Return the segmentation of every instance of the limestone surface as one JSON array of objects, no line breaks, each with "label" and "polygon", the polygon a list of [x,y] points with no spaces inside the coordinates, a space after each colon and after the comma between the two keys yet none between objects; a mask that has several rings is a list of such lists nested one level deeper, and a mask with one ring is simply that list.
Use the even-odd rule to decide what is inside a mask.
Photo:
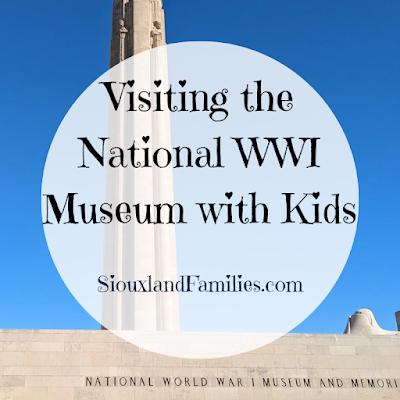
[{"label": "limestone surface", "polygon": [[206,400],[278,399],[305,400],[400,399],[400,335],[360,335],[289,334],[268,345],[251,352],[231,357],[201,360],[170,357],[147,351],[124,341],[108,331],[8,330],[0,330],[0,399],[21,400],[133,400],[174,400],[183,399]]}]

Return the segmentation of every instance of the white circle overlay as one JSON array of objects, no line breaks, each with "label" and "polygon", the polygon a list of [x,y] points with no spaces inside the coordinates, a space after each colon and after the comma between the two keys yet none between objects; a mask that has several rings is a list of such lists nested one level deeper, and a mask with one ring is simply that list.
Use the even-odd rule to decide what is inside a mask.
[{"label": "white circle overlay", "polygon": [[[46,239],[54,262],[68,289],[91,316],[122,338],[145,349],[170,356],[193,358],[212,358],[239,354],[265,345],[293,329],[311,314],[328,294],[341,274],[352,248],[358,219],[358,179],[352,153],[342,128],[328,106],[313,88],[293,71],[270,57],[242,47],[214,42],[184,42],[153,49],[125,60],[94,81],[68,111],[53,140],[45,166],[42,185],[42,215]],[[179,209],[174,207],[175,224],[138,224],[134,211],[148,203],[148,198],[157,198],[163,205],[169,198],[182,205],[184,223],[178,223]],[[191,290],[165,294],[111,290],[111,281],[121,289],[136,280],[152,286],[159,276],[186,282],[190,275]],[[172,163],[164,169],[154,165],[153,153],[160,147],[170,149]],[[118,222],[115,208],[121,201],[130,205],[130,221]],[[131,164],[132,144],[137,148],[135,161],[144,165],[145,148],[149,149],[151,167],[136,168]],[[103,167],[80,138],[86,138],[100,156],[105,142]],[[187,150],[181,150],[181,167],[175,167],[178,147],[191,149],[191,167],[187,166]],[[169,113],[165,93],[171,88],[177,111]],[[97,223],[83,223],[81,210],[85,208],[88,221],[92,211],[95,204]],[[111,82],[116,101],[121,100],[116,112],[104,82]],[[76,223],[69,223],[68,193],[74,193],[72,205]],[[210,213],[206,222],[201,210],[210,211],[210,203],[219,215],[215,224]],[[204,108],[204,94],[197,94],[197,111],[193,111],[193,91],[207,92],[207,104]],[[151,110],[138,96],[140,92],[150,92]],[[56,201],[62,215],[58,223],[49,195]],[[156,111],[156,92],[161,92],[162,111]],[[112,220],[99,209],[104,202],[113,215]],[[159,164],[166,164],[166,150],[159,151]],[[122,154],[115,146],[123,150],[125,167],[117,166]],[[113,318],[103,317],[107,306]],[[263,159],[257,160],[255,142]],[[244,107],[246,87],[249,111]],[[133,92],[134,103],[132,111],[129,92]],[[257,104],[257,90],[264,93]],[[181,91],[186,96],[183,108]],[[155,202],[149,209],[155,213]],[[226,103],[222,104],[224,88]]]}]

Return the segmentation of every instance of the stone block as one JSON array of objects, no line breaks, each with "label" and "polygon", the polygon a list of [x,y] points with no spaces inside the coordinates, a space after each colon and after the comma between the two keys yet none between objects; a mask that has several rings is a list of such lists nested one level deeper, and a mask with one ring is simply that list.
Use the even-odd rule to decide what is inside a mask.
[{"label": "stone block", "polygon": [[216,368],[228,368],[233,367],[233,357],[223,357],[225,358],[211,359],[206,359],[205,362],[207,367]]},{"label": "stone block", "polygon": [[44,375],[49,376],[54,376],[61,375],[61,367],[51,366],[35,366],[30,368],[34,369],[32,374],[26,374],[35,376],[37,375],[42,376]]},{"label": "stone block", "polygon": [[[57,364],[59,366],[88,366],[92,365],[92,356],[93,358],[99,353],[93,353],[93,357],[91,353],[79,352],[65,352],[61,353],[52,353],[56,354]],[[109,355],[111,359],[113,355]]]},{"label": "stone block", "polygon": [[386,355],[384,356],[372,356],[375,368],[380,369],[400,369],[400,357],[395,355]]},{"label": "stone block", "polygon": [[370,336],[366,337],[368,336],[347,335],[341,335],[336,337],[337,341],[337,345],[342,346],[372,346],[373,344],[372,337]]},{"label": "stone block", "polygon": [[58,400],[58,398],[48,399],[47,396],[47,388],[43,387],[38,387],[34,388],[30,387],[29,388],[25,387],[18,387],[13,389],[13,391],[12,400],[45,400],[43,399],[50,400]]},{"label": "stone block", "polygon": [[27,375],[32,375],[34,370],[34,366],[29,366],[19,365],[15,366],[9,365],[11,366],[4,366],[1,374],[4,375],[22,375],[20,376]]},{"label": "stone block", "polygon": [[[164,367],[159,368],[159,370],[164,371],[168,371],[168,374],[174,376],[186,376],[190,377],[203,376],[203,375],[194,373],[192,372],[196,369],[179,366],[177,367]],[[147,367],[143,367],[143,371],[148,371]],[[201,369],[198,370],[202,371]]]},{"label": "stone block", "polygon": [[134,399],[153,400],[157,400],[165,398],[168,398],[169,394],[169,390],[166,388],[145,388],[141,387],[143,388],[135,388],[134,391]]},{"label": "stone block", "polygon": [[199,390],[193,391],[186,389],[171,389],[169,393],[169,400],[204,400],[205,396],[203,387],[198,389]]},{"label": "stone block", "polygon": [[19,331],[10,331],[0,330],[0,342],[18,342],[19,340]]},{"label": "stone block", "polygon": [[400,336],[392,337],[394,336],[371,336],[370,338],[372,347],[373,346],[386,347],[399,347],[400,345]]},{"label": "stone block", "polygon": [[293,345],[274,345],[274,353],[277,354],[307,354],[307,346],[305,345],[295,345],[291,344]]},{"label": "stone block", "polygon": [[331,354],[330,351],[330,347],[327,345],[308,345],[307,348],[307,353],[305,354],[312,355],[326,355]]},{"label": "stone block", "polygon": [[110,366],[108,367],[115,366],[121,366],[122,364],[122,360],[121,353],[110,353],[98,352],[95,352],[91,353],[91,364],[88,364],[97,367]]},{"label": "stone block", "polygon": [[[84,366],[80,367],[80,375],[85,377],[88,376],[110,376],[111,374],[111,369],[114,367],[106,366]],[[118,368],[120,367],[116,367],[114,368]]]},{"label": "stone block", "polygon": [[109,372],[100,373],[93,371],[93,373],[88,375],[92,375],[102,376],[100,375],[109,376],[141,376],[148,375],[144,371],[144,367],[108,367],[107,370]]},{"label": "stone block", "polygon": [[121,342],[125,342],[123,339],[117,336],[111,332],[109,331],[91,331],[89,335],[89,342],[106,343]]},{"label": "stone block", "polygon": [[336,335],[322,335],[317,337],[317,341],[318,345],[322,345],[331,346],[338,345],[338,339]]},{"label": "stone block", "polygon": [[331,378],[335,376],[335,372],[333,370],[329,369],[313,368],[308,368],[310,369],[301,370],[301,372],[297,372],[297,375],[300,377],[314,379],[314,380],[325,379]]},{"label": "stone block", "polygon": [[121,353],[121,366],[132,367],[154,366],[153,359],[153,354],[151,353],[138,353],[134,352],[136,353]]},{"label": "stone block", "polygon": [[292,345],[294,340],[292,335],[288,334],[287,334],[269,344],[272,345],[277,346],[286,345]]},{"label": "stone block", "polygon": [[255,354],[253,353],[260,354],[274,354],[274,347],[272,344],[268,344],[268,345],[252,350],[247,353],[250,354]]},{"label": "stone block", "polygon": [[[152,359],[152,366],[168,367],[181,366],[182,366],[182,359],[174,357],[170,357],[159,354],[154,353]],[[149,366],[147,365],[149,364],[145,365],[145,364],[141,366]],[[143,355],[138,356],[141,358],[142,356]]]},{"label": "stone block", "polygon": [[60,375],[65,376],[80,376],[81,374],[81,367],[75,366],[61,366],[61,371]]},{"label": "stone block", "polygon": [[59,344],[62,344],[65,352],[80,352],[85,351],[84,348],[84,343],[80,342],[66,342],[62,343]]},{"label": "stone block", "polygon": [[301,369],[309,369],[318,368],[318,360],[316,356],[310,355],[295,355],[295,362],[296,368]]},{"label": "stone block", "polygon": [[293,336],[292,341],[294,346],[295,345],[308,345],[306,346],[315,345],[313,346],[318,345],[318,335],[306,334],[301,334],[303,335]]},{"label": "stone block", "polygon": [[105,400],[105,390],[102,388],[88,388],[84,387],[86,388],[75,388],[74,391],[74,395],[73,400]]},{"label": "stone block", "polygon": [[74,388],[58,387],[49,387],[47,393],[47,400],[73,400],[74,398]]},{"label": "stone block", "polygon": [[[264,359],[265,355],[259,354],[242,354],[234,357],[230,357],[231,359],[231,367],[264,367]],[[225,358],[226,361],[229,358]]]},{"label": "stone block", "polygon": [[271,389],[267,388],[243,388],[239,390],[238,391],[238,399],[241,400],[251,400],[268,399],[272,399],[272,393]]},{"label": "stone block", "polygon": [[337,391],[333,391],[329,389],[312,389],[308,388],[303,391],[304,395],[307,400],[338,400],[338,396]]},{"label": "stone block", "polygon": [[400,347],[388,346],[390,347],[378,347],[378,353],[385,356],[388,355],[393,355],[400,356]]},{"label": "stone block", "polygon": [[379,349],[378,347],[366,346],[355,346],[355,350],[357,355],[378,355],[379,353]]},{"label": "stone block", "polygon": [[44,342],[48,343],[53,341],[53,333],[48,333],[45,331],[20,331],[18,341],[21,342]]},{"label": "stone block", "polygon": [[270,392],[272,392],[272,396],[271,398],[275,400],[305,400],[305,396],[304,389],[301,389],[293,391],[285,389],[275,389]]},{"label": "stone block", "polygon": [[53,334],[53,340],[56,342],[88,342],[92,333],[94,333],[91,331],[61,331]]},{"label": "stone block", "polygon": [[25,386],[25,376],[10,375],[6,376],[2,375],[4,376],[0,376],[0,387],[21,387]]},{"label": "stone block", "polygon": [[25,353],[19,352],[2,352],[0,355],[0,365],[3,366],[21,366],[25,364]]},{"label": "stone block", "polygon": [[135,398],[134,388],[105,388],[104,391],[104,400],[119,400],[124,398],[128,398],[133,399]]},{"label": "stone block", "polygon": [[25,365],[30,366],[57,366],[58,357],[58,353],[56,352],[29,352],[25,353]]},{"label": "stone block", "polygon": [[70,387],[83,386],[84,380],[79,376],[60,376],[62,375],[55,376],[38,375],[34,376],[25,376],[25,387],[51,387],[55,386],[60,387]]},{"label": "stone block", "polygon": [[322,355],[318,357],[318,362],[319,368],[329,368],[346,370],[344,369],[368,368],[374,368],[374,363],[373,356],[352,356],[348,355],[346,356],[332,355],[330,356]]},{"label": "stone block", "polygon": [[[338,400],[358,400],[361,398],[359,393],[358,393],[351,389],[345,389],[338,391],[337,396],[338,394]],[[366,397],[362,397],[366,399],[368,398]]]},{"label": "stone block", "polygon": [[[218,368],[198,367],[196,368],[190,368],[189,370],[191,374],[191,376],[204,377],[215,377],[219,376],[219,372]],[[185,371],[189,369],[183,366],[179,368],[180,370]],[[247,368],[247,372],[251,370],[250,368]],[[175,368],[173,368],[173,371],[175,371]]]},{"label": "stone block", "polygon": [[182,374],[177,373],[173,373],[172,368],[170,367],[163,367],[156,366],[152,367],[144,367],[136,368],[141,371],[140,372],[140,373],[135,375],[151,377],[160,378],[160,382],[162,377],[181,376],[187,377],[191,375],[186,372],[186,371]]},{"label": "stone block", "polygon": [[9,352],[15,351],[17,352],[51,351],[64,351],[64,344],[62,343],[48,342],[50,343],[44,342],[4,342],[3,347],[4,351]]},{"label": "stone block", "polygon": [[359,370],[355,368],[347,368],[345,369],[334,369],[328,370],[332,373],[331,374],[328,378],[335,377],[347,379],[351,379],[355,377],[359,376]]},{"label": "stone block", "polygon": [[183,359],[182,362],[182,366],[185,367],[191,367],[195,368],[206,367],[207,365],[207,360],[205,359],[197,359],[199,360],[193,359]]},{"label": "stone block", "polygon": [[296,368],[296,361],[294,356],[292,355],[275,355],[273,359],[273,368]]},{"label": "stone block", "polygon": [[82,342],[83,350],[83,351],[88,352],[95,352],[108,353],[106,352],[113,353],[121,353],[121,349],[119,352],[118,350],[114,348],[114,345],[121,344],[123,345],[125,343],[115,343],[95,342],[84,342],[83,344]]},{"label": "stone block", "polygon": [[[134,345],[130,343],[124,342],[116,342],[108,344],[111,345],[109,349],[108,346],[106,351],[104,348],[104,351],[121,352],[125,352],[123,353],[130,352],[139,352],[139,347]],[[93,351],[97,351],[95,350],[90,350]]]},{"label": "stone block", "polygon": [[[244,367],[240,367],[242,368],[218,368],[217,371],[217,375],[214,376],[225,377],[237,376],[240,377],[248,377],[248,368]],[[207,370],[203,372],[208,372],[208,370]]]},{"label": "stone block", "polygon": [[337,345],[339,346],[329,346],[330,352],[330,354],[335,355],[356,355],[355,347],[353,346],[343,346]]},{"label": "stone block", "polygon": [[0,400],[11,400],[13,399],[13,395],[14,389],[10,387],[0,387]]},{"label": "stone block", "polygon": [[387,370],[388,378],[395,378],[399,380],[400,382],[400,368],[396,368],[398,369],[389,369]]},{"label": "stone block", "polygon": [[[218,388],[213,388],[207,387],[209,388],[204,388],[204,396],[205,400],[219,400],[222,398],[225,400],[239,400],[238,389],[234,388],[226,388],[222,389]],[[223,390],[222,392],[220,391]]]}]

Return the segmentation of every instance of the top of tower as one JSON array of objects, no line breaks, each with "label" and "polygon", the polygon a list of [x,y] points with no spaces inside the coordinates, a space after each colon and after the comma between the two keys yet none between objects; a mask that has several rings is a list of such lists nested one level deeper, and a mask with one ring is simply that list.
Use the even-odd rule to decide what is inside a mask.
[{"label": "top of tower", "polygon": [[[136,54],[165,44],[165,32],[164,13],[161,0],[114,0],[112,19],[112,27],[110,53],[110,67],[114,66],[120,62]],[[123,25],[120,24],[123,20]]]}]

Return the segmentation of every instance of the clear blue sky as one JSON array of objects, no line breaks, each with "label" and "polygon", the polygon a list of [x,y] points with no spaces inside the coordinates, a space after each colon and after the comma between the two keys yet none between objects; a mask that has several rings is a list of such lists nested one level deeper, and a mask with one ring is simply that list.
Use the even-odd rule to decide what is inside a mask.
[{"label": "clear blue sky", "polygon": [[[398,24],[400,5],[398,0],[373,1],[369,0],[285,1],[254,0],[250,2],[231,0],[164,0],[167,23],[167,39],[169,43],[194,40],[222,41],[251,48],[274,58],[291,68],[313,86],[326,101],[338,118],[351,145],[358,170],[360,189],[360,212],[358,230],[354,246],[345,270],[332,292],[315,312],[294,331],[299,332],[341,333],[345,326],[347,317],[359,308],[371,308],[382,328],[396,330],[394,312],[400,310],[399,218],[398,205],[400,196],[399,125],[399,108],[400,34]],[[51,141],[64,115],[72,104],[90,83],[107,70],[112,0],[47,0],[35,1],[22,0],[2,2],[0,18],[1,82],[0,98],[1,166],[0,260],[1,272],[0,304],[1,308],[0,328],[33,328],[98,329],[98,324],[81,307],[71,295],[59,276],[50,256],[43,233],[40,209],[42,172]]]}]

